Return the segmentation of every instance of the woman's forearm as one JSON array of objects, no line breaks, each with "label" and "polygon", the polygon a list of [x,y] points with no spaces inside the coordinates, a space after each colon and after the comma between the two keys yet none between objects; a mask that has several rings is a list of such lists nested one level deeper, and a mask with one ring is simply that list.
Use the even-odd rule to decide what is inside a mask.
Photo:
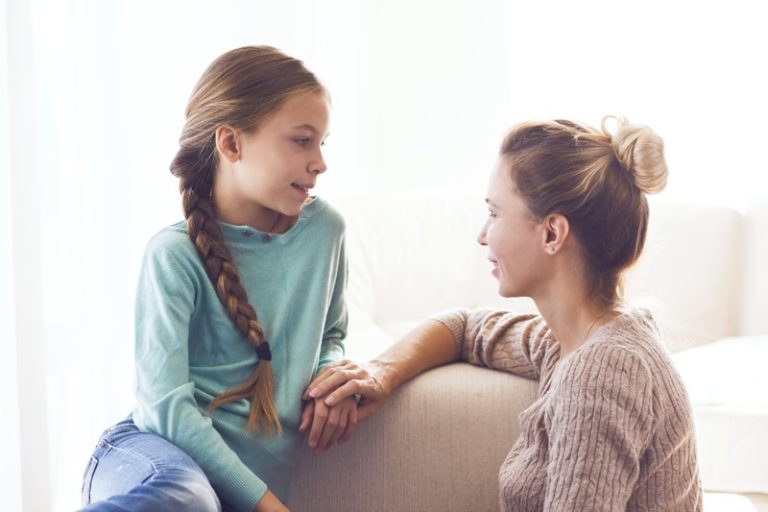
[{"label": "woman's forearm", "polygon": [[304,399],[325,397],[325,404],[332,406],[351,396],[358,395],[358,418],[362,420],[379,409],[394,390],[404,382],[428,369],[457,360],[459,351],[452,332],[443,324],[434,320],[428,320],[409,332],[377,358],[364,365],[345,360],[330,365],[319,374],[310,384],[305,392]]},{"label": "woman's forearm", "polygon": [[406,334],[397,342],[376,358],[369,363],[380,370],[378,377],[382,385],[390,392],[406,381],[431,368],[449,363],[457,360],[459,356],[456,342],[452,333],[446,326],[436,320],[427,320]]}]

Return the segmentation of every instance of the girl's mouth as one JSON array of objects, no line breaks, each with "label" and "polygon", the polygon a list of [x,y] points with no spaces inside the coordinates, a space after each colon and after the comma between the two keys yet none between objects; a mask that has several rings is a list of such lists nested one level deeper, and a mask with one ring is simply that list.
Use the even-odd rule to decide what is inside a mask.
[{"label": "girl's mouth", "polygon": [[305,196],[309,194],[309,192],[313,187],[313,185],[309,184],[302,184],[295,182],[291,184],[292,187],[301,193]]}]

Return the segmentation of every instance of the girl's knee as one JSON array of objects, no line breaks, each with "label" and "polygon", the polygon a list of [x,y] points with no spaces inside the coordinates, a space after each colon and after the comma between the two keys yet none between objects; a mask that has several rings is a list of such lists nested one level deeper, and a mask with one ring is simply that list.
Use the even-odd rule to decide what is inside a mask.
[{"label": "girl's knee", "polygon": [[168,474],[158,474],[148,484],[160,490],[165,496],[168,502],[168,510],[182,510],[196,512],[221,512],[221,505],[218,497],[207,478],[199,472],[175,471]]}]

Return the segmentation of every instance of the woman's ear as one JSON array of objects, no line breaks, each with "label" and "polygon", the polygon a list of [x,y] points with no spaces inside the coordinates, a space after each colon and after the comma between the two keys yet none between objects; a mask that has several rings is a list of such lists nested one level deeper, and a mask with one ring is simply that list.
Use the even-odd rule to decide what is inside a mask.
[{"label": "woman's ear", "polygon": [[238,133],[235,129],[228,125],[220,125],[215,132],[215,139],[217,151],[222,158],[231,163],[237,162],[240,158],[240,149]]},{"label": "woman's ear", "polygon": [[567,239],[569,235],[570,228],[568,220],[563,214],[551,214],[546,216],[543,222],[544,232],[543,243],[544,249],[547,254],[553,255],[560,251]]}]

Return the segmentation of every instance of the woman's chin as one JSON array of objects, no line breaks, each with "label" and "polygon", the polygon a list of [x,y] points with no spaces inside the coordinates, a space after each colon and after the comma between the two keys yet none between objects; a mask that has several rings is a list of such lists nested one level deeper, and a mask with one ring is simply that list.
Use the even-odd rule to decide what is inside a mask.
[{"label": "woman's chin", "polygon": [[501,280],[499,280],[499,284],[497,292],[501,297],[506,298],[514,298],[526,296],[521,290],[508,285]]}]

